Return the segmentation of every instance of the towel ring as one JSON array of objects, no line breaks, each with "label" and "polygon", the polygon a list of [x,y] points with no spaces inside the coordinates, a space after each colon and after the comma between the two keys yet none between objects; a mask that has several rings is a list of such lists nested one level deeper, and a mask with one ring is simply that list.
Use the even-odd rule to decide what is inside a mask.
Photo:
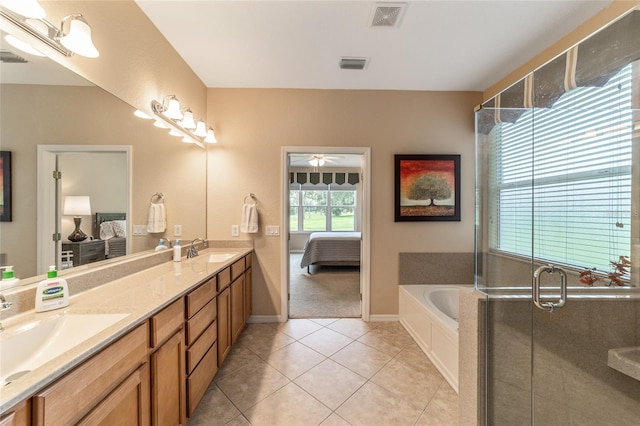
[{"label": "towel ring", "polygon": [[257,205],[257,200],[256,196],[252,193],[250,193],[244,197],[243,203],[246,204],[247,204],[247,200],[248,198],[253,201],[253,204]]},{"label": "towel ring", "polygon": [[160,192],[158,192],[151,196],[151,203],[154,203],[154,199],[156,202],[163,203],[164,203],[164,195]]}]

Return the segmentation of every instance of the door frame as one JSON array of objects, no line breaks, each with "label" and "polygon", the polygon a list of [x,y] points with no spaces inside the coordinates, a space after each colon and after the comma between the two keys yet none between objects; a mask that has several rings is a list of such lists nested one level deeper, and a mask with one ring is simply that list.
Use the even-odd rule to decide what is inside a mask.
[{"label": "door frame", "polygon": [[362,236],[361,247],[360,274],[361,308],[361,313],[363,321],[369,321],[370,317],[370,222],[371,196],[371,147],[291,146],[283,146],[281,150],[281,221],[283,225],[283,230],[281,240],[281,306],[279,322],[286,322],[289,317],[289,296],[290,274],[289,237],[290,233],[289,220],[289,154],[351,154],[362,155],[361,179],[362,189],[361,232]]},{"label": "door frame", "polygon": [[[57,264],[55,245],[50,244],[52,236],[55,232],[56,226],[56,202],[60,202],[58,193],[56,201],[55,182],[52,177],[56,166],[56,158],[59,154],[72,153],[124,153],[126,157],[126,183],[126,192],[127,206],[126,210],[127,224],[127,235],[131,235],[131,211],[132,201],[131,197],[132,173],[132,147],[128,145],[37,145],[37,152],[37,253],[36,260],[37,274],[45,274],[49,265]],[[130,238],[126,240],[126,253],[130,253]],[[61,246],[61,239],[55,242],[59,249]]]}]

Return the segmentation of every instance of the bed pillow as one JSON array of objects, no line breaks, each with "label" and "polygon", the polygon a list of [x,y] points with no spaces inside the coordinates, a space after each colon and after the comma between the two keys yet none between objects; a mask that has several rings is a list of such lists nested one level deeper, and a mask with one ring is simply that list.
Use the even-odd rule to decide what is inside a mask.
[{"label": "bed pillow", "polygon": [[108,221],[106,222],[102,222],[100,225],[100,239],[103,240],[107,240],[112,238],[116,236],[116,235],[114,231],[112,222]]},{"label": "bed pillow", "polygon": [[126,236],[126,220],[116,220],[111,222],[115,236],[121,238],[125,238]]}]

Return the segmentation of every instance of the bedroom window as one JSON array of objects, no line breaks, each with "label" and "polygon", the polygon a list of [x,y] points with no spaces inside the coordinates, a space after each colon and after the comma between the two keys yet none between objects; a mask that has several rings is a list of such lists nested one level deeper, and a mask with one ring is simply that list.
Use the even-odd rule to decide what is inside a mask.
[{"label": "bedroom window", "polygon": [[536,259],[583,268],[595,267],[602,271],[609,271],[609,261],[630,253],[632,174],[631,166],[633,121],[631,106],[632,84],[632,66],[627,66],[602,87],[581,87],[564,94],[552,108],[527,110],[515,123],[503,123],[495,128],[490,136],[496,141],[496,151],[492,156],[491,179],[496,199],[489,216],[499,219],[491,222],[491,245],[500,251],[527,256],[532,250]]},{"label": "bedroom window", "polygon": [[292,232],[333,231],[354,231],[356,226],[355,218],[356,202],[356,191],[339,189],[332,190],[330,186],[326,189],[300,189],[290,190],[290,228]]}]

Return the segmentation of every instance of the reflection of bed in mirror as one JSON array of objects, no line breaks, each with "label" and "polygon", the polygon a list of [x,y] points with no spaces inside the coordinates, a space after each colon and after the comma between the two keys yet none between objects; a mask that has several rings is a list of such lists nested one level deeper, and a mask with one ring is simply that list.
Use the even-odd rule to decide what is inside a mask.
[{"label": "reflection of bed in mirror", "polygon": [[361,232],[314,232],[310,234],[306,243],[300,267],[304,268],[306,265],[308,274],[310,265],[360,265],[360,260]]},{"label": "reflection of bed in mirror", "polygon": [[112,258],[126,255],[126,213],[96,213],[93,225],[93,238],[105,241],[105,258],[109,259]]}]

